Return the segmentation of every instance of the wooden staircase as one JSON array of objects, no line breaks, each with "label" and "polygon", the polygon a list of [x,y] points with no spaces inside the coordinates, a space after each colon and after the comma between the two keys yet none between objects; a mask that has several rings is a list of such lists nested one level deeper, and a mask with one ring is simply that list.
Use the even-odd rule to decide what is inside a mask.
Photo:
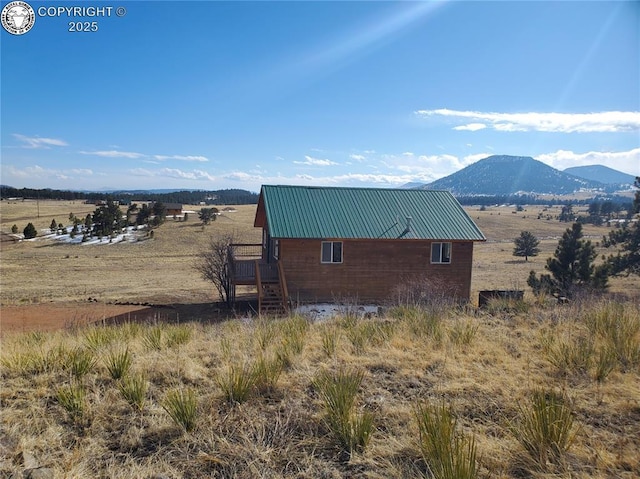
[{"label": "wooden staircase", "polygon": [[277,275],[270,275],[272,274],[263,275],[259,261],[255,261],[256,280],[256,284],[258,292],[258,311],[260,315],[269,315],[274,316],[285,315],[289,313],[288,293],[283,269],[280,262],[277,263]]}]

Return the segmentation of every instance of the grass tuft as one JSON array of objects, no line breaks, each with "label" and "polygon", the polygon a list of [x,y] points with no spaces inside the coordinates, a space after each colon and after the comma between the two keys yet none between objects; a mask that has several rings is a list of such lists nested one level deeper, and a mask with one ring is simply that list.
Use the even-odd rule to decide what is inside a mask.
[{"label": "grass tuft", "polygon": [[479,326],[470,320],[464,321],[455,321],[448,331],[449,338],[454,345],[459,346],[469,346],[473,341],[477,333]]},{"label": "grass tuft", "polygon": [[520,413],[518,422],[511,425],[511,431],[534,462],[544,470],[549,463],[557,463],[572,444],[576,436],[573,413],[564,396],[555,392],[541,389],[532,391],[529,402],[526,406],[520,406]]},{"label": "grass tuft", "polygon": [[148,350],[152,350],[159,351],[163,349],[164,345],[164,336],[163,332],[164,328],[163,326],[153,326],[148,329],[145,333],[143,337],[143,342],[145,346]]},{"label": "grass tuft", "polygon": [[187,325],[174,325],[167,328],[166,335],[166,344],[168,348],[176,348],[188,344],[191,340],[193,336],[193,328]]},{"label": "grass tuft", "polygon": [[123,378],[129,371],[132,365],[133,359],[128,347],[124,348],[112,348],[107,354],[105,358],[105,365],[112,379],[117,380]]},{"label": "grass tuft", "polygon": [[314,387],[318,392],[324,404],[326,420],[327,425],[334,435],[339,445],[346,451],[350,453],[363,451],[370,441],[374,428],[374,418],[371,412],[365,411],[359,414],[355,410],[355,400],[364,376],[362,371],[340,369],[334,373],[323,371],[317,375],[313,382]]},{"label": "grass tuft", "polygon": [[278,357],[270,358],[261,355],[256,362],[253,368],[253,373],[255,376],[255,386],[258,391],[262,393],[267,393],[275,390],[278,381],[283,371],[283,366],[282,362]]},{"label": "grass tuft", "polygon": [[92,371],[96,367],[97,360],[93,351],[82,348],[75,348],[69,352],[65,362],[67,367],[75,379],[80,379],[84,376]]},{"label": "grass tuft", "polygon": [[56,397],[58,402],[67,412],[73,420],[78,420],[82,418],[86,410],[86,392],[84,386],[79,383],[73,383],[71,384],[59,387],[56,392]]},{"label": "grass tuft", "polygon": [[[223,396],[228,403],[243,403],[248,399],[256,386],[257,378],[256,370],[255,366],[247,363],[239,364],[233,364],[228,365],[224,372],[218,374],[216,378],[216,382],[223,392]],[[261,380],[266,380],[264,375]]]},{"label": "grass tuft", "polygon": [[470,479],[478,477],[478,468],[477,464],[475,439],[466,436],[457,430],[457,420],[450,407],[443,402],[438,404],[419,402],[414,410],[419,432],[419,446],[423,459],[426,463],[434,479]]},{"label": "grass tuft", "polygon": [[172,389],[165,396],[162,405],[163,409],[168,413],[175,423],[182,427],[186,432],[190,432],[195,428],[197,420],[197,397],[194,389]]},{"label": "grass tuft", "polygon": [[149,384],[145,376],[141,374],[133,374],[135,375],[126,376],[119,382],[118,387],[122,395],[129,404],[139,410],[143,409]]},{"label": "grass tuft", "polygon": [[326,324],[321,328],[320,332],[322,344],[322,349],[326,356],[330,358],[334,356],[336,352],[337,347],[340,337],[340,331],[335,325],[331,324]]}]

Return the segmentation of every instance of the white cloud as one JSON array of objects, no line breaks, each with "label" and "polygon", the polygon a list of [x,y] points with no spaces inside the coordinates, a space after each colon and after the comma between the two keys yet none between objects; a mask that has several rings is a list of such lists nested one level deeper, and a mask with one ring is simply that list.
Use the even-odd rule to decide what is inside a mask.
[{"label": "white cloud", "polygon": [[[576,132],[582,133],[591,132],[628,132],[640,130],[640,112],[629,111],[625,112],[619,111],[584,113],[565,113],[543,112],[509,113],[491,112],[463,111],[444,109],[422,110],[414,112],[423,118],[436,117],[444,117],[462,120],[475,120],[476,123],[471,123],[455,127],[453,129],[475,131],[482,128],[473,129],[472,125],[483,125],[499,131],[533,131],[571,133]],[[479,122],[488,122],[489,126]]]},{"label": "white cloud", "polygon": [[487,128],[487,125],[486,125],[482,123],[472,123],[468,124],[459,126],[453,128],[454,130],[467,131],[476,131]]},{"label": "white cloud", "polygon": [[429,182],[462,168],[472,161],[461,161],[457,156],[445,154],[439,155],[417,155],[410,152],[406,152],[401,154],[391,154],[383,155],[382,162],[385,166],[391,170],[396,170],[406,174],[413,175],[409,181],[420,181]]},{"label": "white cloud", "polygon": [[362,162],[366,160],[366,158],[364,155],[356,154],[350,154],[349,157],[351,159],[360,162]]},{"label": "white cloud", "polygon": [[576,153],[572,151],[561,150],[551,153],[538,155],[534,158],[558,169],[563,170],[569,167],[599,164],[633,175],[640,175],[640,148],[636,148],[628,151],[616,152],[598,152],[594,151],[583,153]]},{"label": "white cloud", "polygon": [[82,176],[86,176],[93,175],[93,171],[89,169],[72,169],[68,171],[75,175]]},{"label": "white cloud", "polygon": [[207,162],[210,160],[203,156],[191,156],[173,155],[169,156],[165,155],[154,155],[154,158],[160,161],[171,160],[188,161],[203,162]]},{"label": "white cloud", "polygon": [[337,163],[327,159],[319,159],[311,157],[312,156],[305,155],[305,161],[295,161],[292,163],[296,164],[314,166],[328,166],[337,165]]},{"label": "white cloud", "polygon": [[183,180],[206,181],[216,181],[216,178],[207,172],[200,170],[184,171],[179,169],[169,168],[162,168],[158,170],[152,170],[140,168],[135,168],[127,171],[130,175],[147,177],[152,178],[171,178]]},{"label": "white cloud", "polygon": [[25,135],[17,134],[13,134],[14,138],[24,143],[25,143],[24,148],[40,148],[47,149],[51,146],[67,146],[68,144],[63,140],[51,138],[31,137]]},{"label": "white cloud", "polygon": [[[67,180],[81,178],[92,175],[94,171],[87,169],[72,169],[68,170],[44,168],[38,165],[30,166],[19,168],[12,165],[7,165],[2,171],[3,180],[9,183],[19,180],[31,180],[38,179],[49,180],[53,178],[57,180]],[[46,187],[57,188],[55,184],[48,184]]]},{"label": "white cloud", "polygon": [[200,180],[215,181],[215,177],[204,171],[200,170],[184,171],[177,169],[168,168],[164,168],[158,171],[158,175],[161,176],[184,179],[195,180]]},{"label": "white cloud", "polygon": [[104,150],[102,151],[79,151],[80,154],[97,156],[111,158],[125,158],[134,159],[143,158],[147,156],[141,153],[134,152],[130,152],[115,150]]}]

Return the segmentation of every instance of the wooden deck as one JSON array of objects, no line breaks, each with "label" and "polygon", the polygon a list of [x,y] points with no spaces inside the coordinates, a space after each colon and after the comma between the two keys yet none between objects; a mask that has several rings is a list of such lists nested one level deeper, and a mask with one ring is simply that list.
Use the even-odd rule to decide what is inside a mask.
[{"label": "wooden deck", "polygon": [[289,308],[286,282],[281,265],[277,262],[268,262],[262,258],[262,244],[231,244],[229,248],[229,279],[232,286],[233,295],[235,299],[235,287],[239,285],[248,285],[257,287],[260,314],[286,314]]},{"label": "wooden deck", "polygon": [[266,283],[274,282],[278,281],[278,274],[277,263],[268,263],[262,257],[262,244],[231,244],[229,250],[229,255],[230,277],[232,283],[236,285],[257,285],[256,276],[256,263],[258,264],[261,282]]}]

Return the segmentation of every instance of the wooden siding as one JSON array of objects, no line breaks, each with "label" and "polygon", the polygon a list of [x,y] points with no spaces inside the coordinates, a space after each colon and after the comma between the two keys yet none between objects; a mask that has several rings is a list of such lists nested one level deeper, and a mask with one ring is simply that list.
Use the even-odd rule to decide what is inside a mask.
[{"label": "wooden siding", "polygon": [[468,300],[470,295],[473,247],[473,242],[452,242],[452,259],[450,264],[430,264],[431,240],[343,240],[343,262],[339,264],[321,264],[321,240],[280,239],[280,259],[285,270],[291,300],[304,302],[315,301],[334,301],[340,299],[382,302],[389,298],[397,286],[411,279],[424,278],[461,300]]}]

